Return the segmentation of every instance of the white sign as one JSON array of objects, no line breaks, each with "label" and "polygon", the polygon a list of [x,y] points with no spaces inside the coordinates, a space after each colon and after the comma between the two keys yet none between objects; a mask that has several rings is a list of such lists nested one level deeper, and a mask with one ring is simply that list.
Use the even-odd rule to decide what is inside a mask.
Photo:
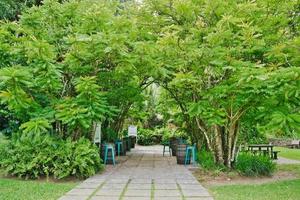
[{"label": "white sign", "polygon": [[137,127],[133,125],[130,125],[128,128],[128,136],[133,136],[137,137]]},{"label": "white sign", "polygon": [[97,123],[96,125],[94,139],[94,143],[96,143],[94,144],[99,143],[99,147],[100,146],[101,140],[101,123]]}]

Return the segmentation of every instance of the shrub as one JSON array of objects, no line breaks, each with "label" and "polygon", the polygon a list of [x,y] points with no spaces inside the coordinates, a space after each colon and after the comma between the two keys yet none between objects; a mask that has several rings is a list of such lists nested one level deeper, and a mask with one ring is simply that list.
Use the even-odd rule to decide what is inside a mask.
[{"label": "shrub", "polygon": [[187,139],[188,137],[186,133],[178,130],[174,131],[171,131],[167,128],[164,128],[160,129],[162,136],[162,142],[166,142],[171,140],[169,139],[173,137]]},{"label": "shrub", "polygon": [[240,143],[257,144],[264,144],[268,143],[268,139],[267,139],[266,135],[261,132],[258,131],[256,127],[250,126],[246,124],[244,124],[241,126],[241,130],[240,133],[241,133],[239,137]]},{"label": "shrub", "polygon": [[23,135],[11,140],[0,148],[0,153],[1,157],[0,164],[1,166],[7,174],[15,176],[35,179],[41,176],[53,176],[59,179],[71,176],[75,176],[79,178],[83,178],[88,177],[96,173],[102,166],[97,147],[96,147],[86,139],[82,138],[74,142],[69,139],[68,140],[64,140],[48,135],[33,136]]},{"label": "shrub", "polygon": [[162,136],[162,135],[157,132],[154,131],[149,129],[142,129],[142,128],[138,130],[138,134],[137,143],[141,145],[150,145],[159,144],[161,142]]},{"label": "shrub", "polygon": [[197,158],[198,163],[204,168],[207,169],[215,168],[215,164],[212,153],[209,152],[204,150],[200,150],[202,151],[198,151]]},{"label": "shrub", "polygon": [[210,170],[218,170],[222,171],[226,168],[224,166],[218,165],[214,162],[213,154],[210,152],[203,149],[201,149],[197,154],[197,160],[200,165],[205,169]]},{"label": "shrub", "polygon": [[271,176],[274,171],[276,166],[270,158],[266,156],[260,155],[254,155],[250,153],[240,153],[238,157],[236,162],[235,167],[239,172],[240,173],[245,176]]},{"label": "shrub", "polygon": [[160,128],[158,129],[153,129],[155,130],[147,129],[139,129],[138,132],[138,144],[143,145],[151,145],[158,144],[169,141],[172,137],[182,138],[186,139],[187,138],[187,134],[184,132],[178,130],[174,131],[171,131],[167,128]]},{"label": "shrub", "polygon": [[112,142],[110,143],[116,142],[114,141],[118,139],[118,133],[112,129],[111,128],[107,128],[105,129],[104,130],[102,134],[102,138],[103,136],[102,140],[106,142]]}]

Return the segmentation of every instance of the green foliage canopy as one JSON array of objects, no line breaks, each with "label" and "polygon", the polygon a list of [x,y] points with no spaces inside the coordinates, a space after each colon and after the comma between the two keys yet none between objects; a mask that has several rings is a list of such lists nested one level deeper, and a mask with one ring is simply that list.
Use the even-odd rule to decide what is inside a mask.
[{"label": "green foliage canopy", "polygon": [[2,104],[23,124],[29,121],[38,123],[40,119],[46,119],[52,126],[52,130],[66,137],[78,138],[83,135],[90,138],[93,121],[103,121],[105,126],[111,126],[114,130],[119,131],[133,103],[144,101],[140,92],[153,82],[168,92],[166,105],[172,107],[182,120],[182,125],[194,140],[205,140],[211,151],[215,153],[215,161],[231,166],[229,161],[233,158],[241,123],[258,127],[260,132],[270,132],[275,134],[299,136],[299,117],[300,64],[299,49],[300,40],[299,31],[299,4],[297,0],[285,1],[263,0],[253,1],[217,0],[213,1],[205,0],[191,1],[147,0],[140,3],[136,2],[98,1],[94,0],[80,1],[73,0],[62,4],[53,0],[45,0],[43,6],[31,8],[23,14],[18,22],[2,22],[0,30],[0,96]]}]

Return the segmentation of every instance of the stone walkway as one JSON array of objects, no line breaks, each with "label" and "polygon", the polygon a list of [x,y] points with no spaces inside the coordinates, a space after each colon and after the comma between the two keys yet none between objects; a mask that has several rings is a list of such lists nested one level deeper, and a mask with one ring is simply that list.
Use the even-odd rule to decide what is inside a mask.
[{"label": "stone walkway", "polygon": [[136,148],[131,150],[126,157],[118,157],[118,163],[115,167],[108,165],[104,173],[92,177],[86,180],[75,188],[70,191],[58,200],[213,200],[213,199],[205,188],[200,184],[186,167],[176,164],[176,158],[167,156],[163,157],[162,154],[162,146],[152,146],[146,147],[140,146],[136,146]]}]

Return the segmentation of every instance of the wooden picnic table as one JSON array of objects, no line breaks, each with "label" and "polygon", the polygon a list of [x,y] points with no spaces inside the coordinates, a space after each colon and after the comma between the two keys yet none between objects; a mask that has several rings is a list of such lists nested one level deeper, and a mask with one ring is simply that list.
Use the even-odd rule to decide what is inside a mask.
[{"label": "wooden picnic table", "polygon": [[293,148],[300,148],[300,140],[295,140],[291,141],[291,143],[287,145],[288,147]]},{"label": "wooden picnic table", "polygon": [[273,158],[273,149],[274,145],[270,144],[250,144],[252,145],[248,145],[248,150],[252,152],[258,151],[261,152],[266,152],[271,156],[269,157]]}]

